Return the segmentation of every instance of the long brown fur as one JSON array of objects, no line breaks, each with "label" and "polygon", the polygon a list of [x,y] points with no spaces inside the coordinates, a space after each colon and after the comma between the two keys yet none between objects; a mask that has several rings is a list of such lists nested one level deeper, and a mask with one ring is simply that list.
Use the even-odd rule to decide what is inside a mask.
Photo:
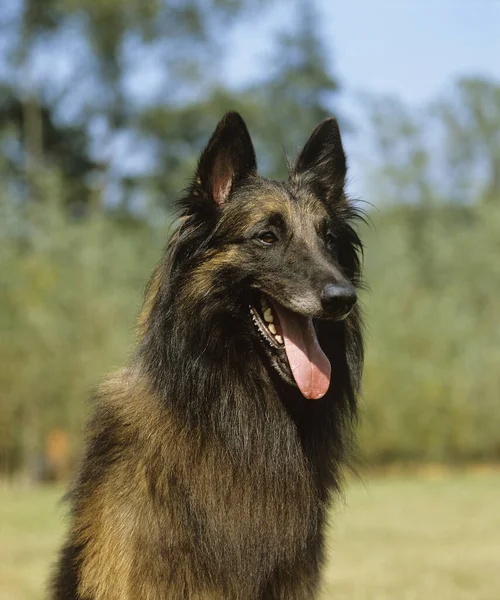
[{"label": "long brown fur", "polygon": [[[355,285],[359,284],[359,240],[349,222],[357,215],[343,193],[345,162],[336,124],[332,119],[318,128],[302,152],[288,182],[273,182],[256,176],[254,151],[240,116],[230,113],[223,119],[202,157],[191,188],[182,202],[181,222],[151,279],[139,319],[137,351],[128,367],[104,380],[97,394],[93,417],[87,429],[87,451],[71,493],[72,523],[51,584],[52,600],[286,600],[315,599],[320,585],[325,516],[331,492],[341,488],[341,470],[350,446],[362,360],[360,319],[357,307],[341,322],[319,312],[313,316],[319,340],[332,365],[331,385],[324,398],[309,401],[277,371],[248,314],[248,304],[255,290],[264,290],[281,302],[298,302],[327,274]],[[276,219],[276,213],[294,237],[284,255],[267,254],[249,234],[264,218]],[[320,222],[334,226],[338,249],[331,256],[319,232]]]}]

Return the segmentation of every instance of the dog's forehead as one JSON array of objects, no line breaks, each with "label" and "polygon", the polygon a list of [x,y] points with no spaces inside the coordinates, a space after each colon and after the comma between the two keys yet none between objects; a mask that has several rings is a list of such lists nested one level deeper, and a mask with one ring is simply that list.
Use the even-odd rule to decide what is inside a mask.
[{"label": "dog's forehead", "polygon": [[281,215],[285,221],[292,224],[297,221],[303,224],[309,223],[313,224],[324,219],[328,216],[328,212],[323,202],[311,192],[306,189],[289,183],[269,180],[259,181],[257,185],[253,185],[246,189],[240,198],[241,202],[240,209],[244,207],[247,221],[259,222],[270,216]]},{"label": "dog's forehead", "polygon": [[287,194],[286,201],[290,212],[293,216],[297,216],[303,218],[308,216],[312,218],[313,216],[318,219],[322,219],[326,217],[328,212],[324,203],[313,193],[309,190],[305,188],[287,184],[286,189]]}]

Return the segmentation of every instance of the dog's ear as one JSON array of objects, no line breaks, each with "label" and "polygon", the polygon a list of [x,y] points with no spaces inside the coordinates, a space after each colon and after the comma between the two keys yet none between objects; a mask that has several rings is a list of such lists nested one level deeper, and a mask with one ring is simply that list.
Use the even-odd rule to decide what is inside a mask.
[{"label": "dog's ear", "polygon": [[329,201],[339,197],[343,189],[347,170],[346,159],[342,144],[339,127],[335,118],[329,118],[324,121],[315,129],[299,155],[296,161],[291,178],[299,178],[312,187],[315,193]]},{"label": "dog's ear", "polygon": [[221,206],[227,201],[231,193],[240,182],[250,175],[255,174],[257,169],[255,153],[251,139],[246,126],[241,116],[235,112],[228,112],[221,120],[217,126],[207,146],[201,155],[195,177],[191,188],[190,199],[197,204],[208,203],[212,206]]}]

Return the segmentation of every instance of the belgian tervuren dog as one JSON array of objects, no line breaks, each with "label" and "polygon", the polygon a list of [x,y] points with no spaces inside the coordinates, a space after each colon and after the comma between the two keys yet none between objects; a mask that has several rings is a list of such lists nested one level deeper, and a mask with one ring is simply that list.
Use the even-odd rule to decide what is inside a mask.
[{"label": "belgian tervuren dog", "polygon": [[94,414],[88,428],[86,454],[71,493],[72,522],[51,586],[52,599],[62,600],[311,600],[317,596],[324,551],[324,526],[331,493],[338,490],[351,436],[362,364],[362,334],[355,290],[359,283],[361,243],[353,225],[357,212],[344,193],[346,161],[336,120],[328,119],[317,127],[291,168],[288,181],[276,181],[257,176],[255,153],[246,126],[238,113],[226,114],[202,154],[193,180],[182,201],[179,224],[149,283],[140,317],[138,347],[128,367],[106,379],[98,391]]}]

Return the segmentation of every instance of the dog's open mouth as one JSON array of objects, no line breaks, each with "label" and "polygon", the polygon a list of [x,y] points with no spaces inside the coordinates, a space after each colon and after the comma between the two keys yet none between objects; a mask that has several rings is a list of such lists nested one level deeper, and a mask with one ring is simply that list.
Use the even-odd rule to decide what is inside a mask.
[{"label": "dog's open mouth", "polygon": [[250,305],[250,309],[253,320],[263,340],[270,344],[274,348],[284,350],[284,344],[281,325],[277,314],[265,296],[259,295],[258,300],[255,306]]},{"label": "dog's open mouth", "polygon": [[250,306],[250,312],[254,323],[264,343],[278,361],[277,366],[279,371],[288,379],[286,371],[290,372],[295,383],[305,397],[312,399],[320,399],[327,391],[330,384],[331,366],[317,339],[315,327],[311,318],[289,310],[275,301],[261,294]]}]

